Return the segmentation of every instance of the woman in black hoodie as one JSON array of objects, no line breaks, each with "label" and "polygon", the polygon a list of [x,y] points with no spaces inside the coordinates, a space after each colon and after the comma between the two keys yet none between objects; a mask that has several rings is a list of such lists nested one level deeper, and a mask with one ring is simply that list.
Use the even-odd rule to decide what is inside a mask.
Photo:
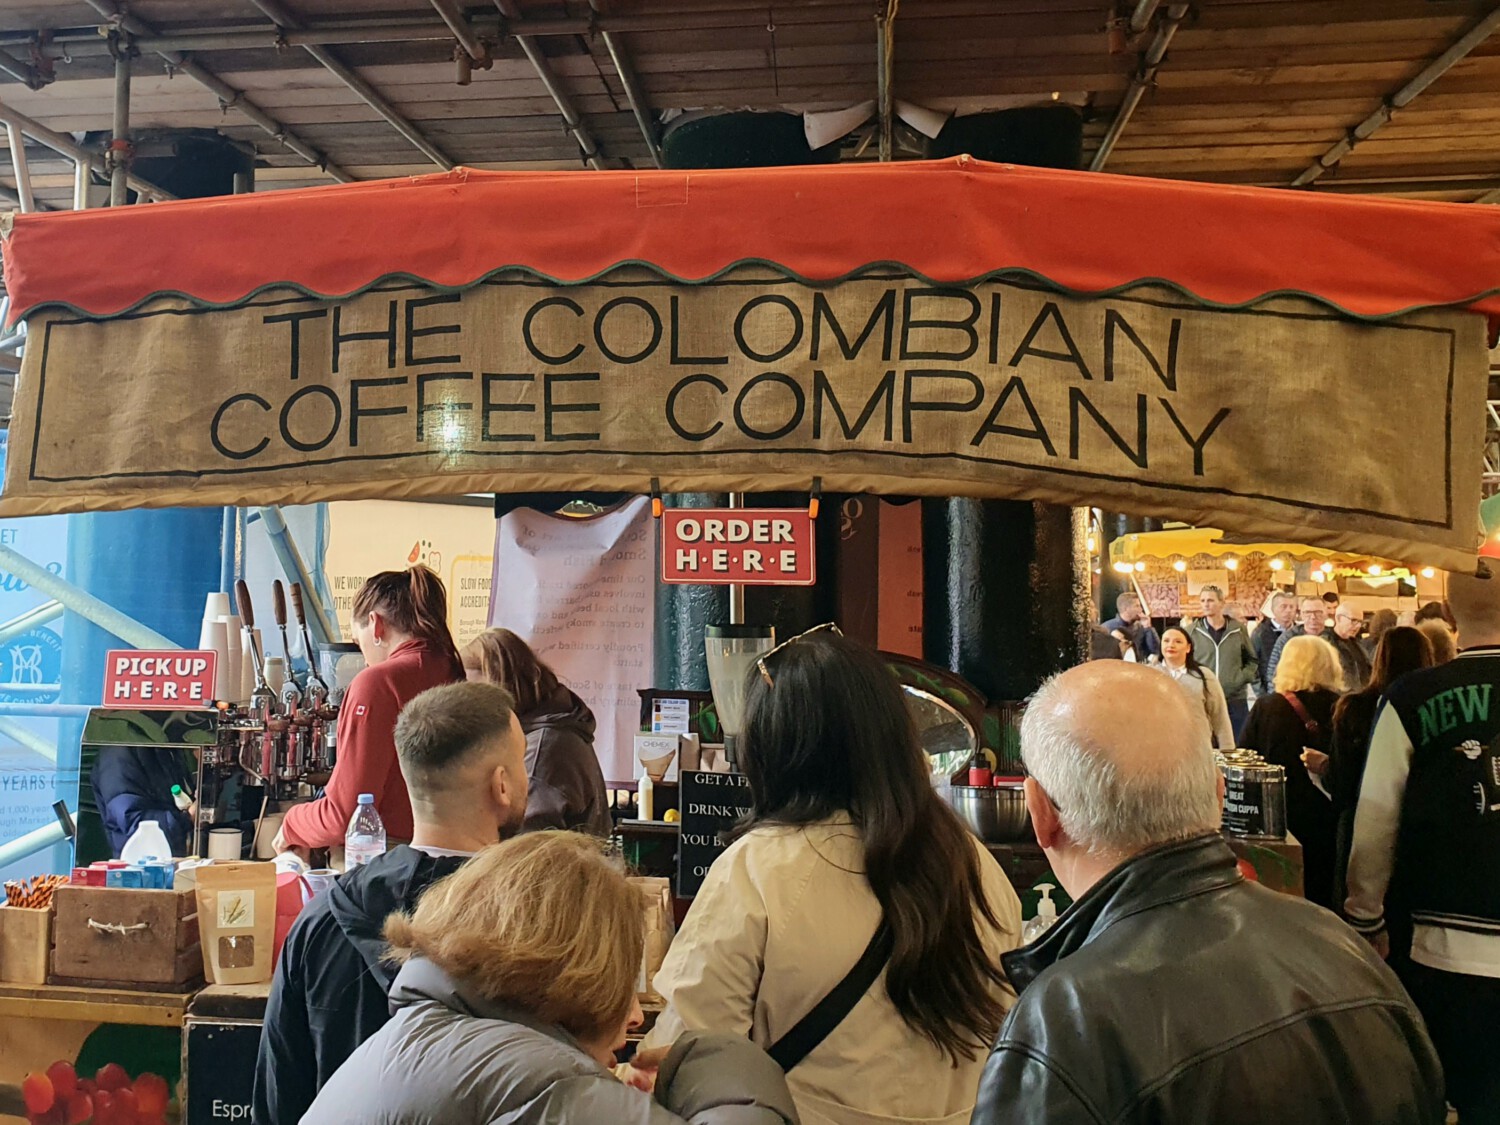
[{"label": "woman in black hoodie", "polygon": [[462,658],[468,678],[497,684],[511,693],[526,740],[526,763],[530,788],[522,832],[551,828],[583,831],[604,838],[611,834],[612,826],[604,779],[593,744],[596,723],[593,713],[515,633],[499,628],[487,630],[463,649]]}]

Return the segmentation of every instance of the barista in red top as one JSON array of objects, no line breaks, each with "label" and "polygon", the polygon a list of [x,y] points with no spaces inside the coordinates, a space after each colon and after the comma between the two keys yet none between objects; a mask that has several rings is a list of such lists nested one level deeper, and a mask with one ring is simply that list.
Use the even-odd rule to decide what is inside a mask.
[{"label": "barista in red top", "polygon": [[360,793],[372,793],[390,841],[410,840],[414,829],[410,799],[398,765],[393,732],[401,708],[410,700],[430,688],[465,679],[465,672],[447,625],[446,590],[436,574],[420,564],[407,571],[383,572],[368,579],[353,602],[353,633],[368,665],[352,681],[341,704],[338,721],[336,765],[322,798],[289,809],[275,843],[276,850],[341,846]]}]

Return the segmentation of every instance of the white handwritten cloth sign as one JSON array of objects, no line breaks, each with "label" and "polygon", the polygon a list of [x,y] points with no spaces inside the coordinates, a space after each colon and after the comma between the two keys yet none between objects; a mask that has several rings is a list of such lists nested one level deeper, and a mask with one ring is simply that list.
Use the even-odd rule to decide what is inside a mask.
[{"label": "white handwritten cloth sign", "polygon": [[595,747],[606,781],[628,781],[636,776],[634,737],[640,726],[639,689],[652,685],[653,657],[655,546],[648,499],[641,497],[589,520],[561,517],[524,508],[507,513],[497,524],[489,624],[517,632],[591,709],[596,719]]},{"label": "white handwritten cloth sign", "polygon": [[[1483,318],[1447,310],[1362,323],[1301,298],[1278,298],[1247,309],[1211,308],[1164,287],[1089,299],[1013,282],[940,287],[909,276],[870,276],[820,288],[749,266],[705,283],[685,286],[639,268],[575,288],[515,274],[460,292],[388,287],[337,303],[266,293],[230,309],[201,309],[167,299],[106,322],[53,311],[34,318],[18,386],[1,516],[122,507],[448,495],[456,492],[591,489],[743,491],[807,489],[816,476],[829,491],[1015,497],[1140,513],[1434,565],[1465,566],[1475,551],[1487,368]],[[1359,428],[1330,427],[1330,410],[1357,401]]]}]

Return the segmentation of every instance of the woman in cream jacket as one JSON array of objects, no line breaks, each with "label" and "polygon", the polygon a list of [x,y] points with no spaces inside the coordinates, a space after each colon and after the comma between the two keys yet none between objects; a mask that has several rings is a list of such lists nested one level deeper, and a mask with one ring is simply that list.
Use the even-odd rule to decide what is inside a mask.
[{"label": "woman in cream jacket", "polygon": [[715,862],[654,983],[668,1004],[644,1045],[668,1045],[685,1030],[733,1031],[769,1049],[841,981],[869,946],[883,916],[895,939],[885,969],[848,1014],[787,1076],[803,1125],[888,1125],[895,1122],[967,1123],[986,1054],[1014,997],[1000,966],[1000,954],[1020,944],[1020,902],[1001,869],[930,787],[927,763],[895,680],[875,653],[822,628],[773,650],[750,675],[743,765],[755,797],[756,813],[737,841]]}]

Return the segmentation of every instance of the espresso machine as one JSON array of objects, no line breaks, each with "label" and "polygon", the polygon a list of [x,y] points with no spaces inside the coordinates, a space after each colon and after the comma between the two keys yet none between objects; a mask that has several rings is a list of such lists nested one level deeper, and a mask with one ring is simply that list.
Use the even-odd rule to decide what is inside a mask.
[{"label": "espresso machine", "polygon": [[[278,691],[271,688],[265,676],[265,657],[254,632],[255,613],[245,581],[238,581],[235,594],[243,631],[242,646],[254,663],[255,687],[247,704],[219,703],[216,741],[199,751],[197,786],[197,837],[199,854],[206,854],[207,834],[215,827],[258,822],[264,815],[311,796],[326,782],[336,759],[337,706],[317,666],[306,617],[301,586],[295,582],[290,585],[291,606],[309,658],[307,671],[300,685],[290,672]],[[279,578],[273,584],[273,615],[282,640],[286,669],[291,669],[286,592]],[[253,832],[246,832],[245,841],[253,840]]]}]

